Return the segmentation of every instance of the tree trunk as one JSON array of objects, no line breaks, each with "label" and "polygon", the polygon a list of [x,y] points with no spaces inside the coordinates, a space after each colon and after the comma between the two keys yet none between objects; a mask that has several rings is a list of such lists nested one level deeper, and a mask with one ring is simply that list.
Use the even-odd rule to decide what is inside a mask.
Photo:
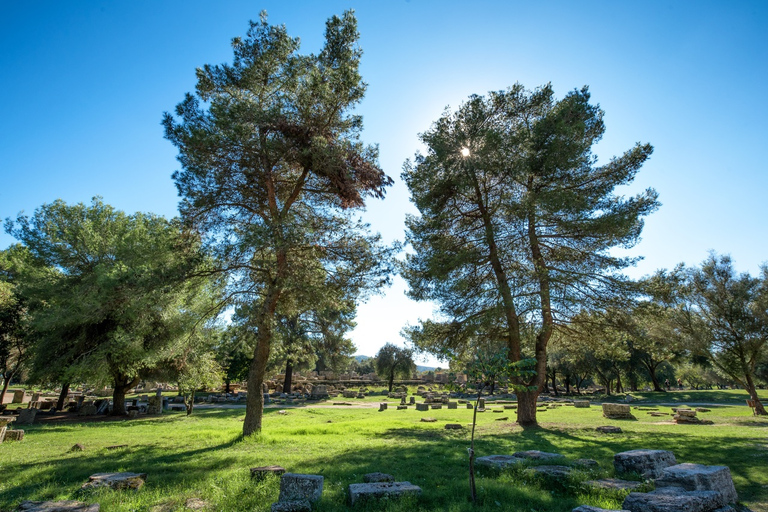
[{"label": "tree trunk", "polygon": [[132,379],[124,375],[114,378],[113,404],[112,415],[115,416],[127,415],[125,404],[125,397],[128,390],[134,387],[138,384],[140,379],[136,377]]},{"label": "tree trunk", "polygon": [[229,378],[225,378],[225,394],[229,394],[231,390],[230,386],[231,382]]},{"label": "tree trunk", "polygon": [[263,384],[270,350],[270,342],[271,332],[264,333],[260,330],[253,358],[250,365],[247,384],[246,414],[243,426],[243,435],[248,436],[261,430],[264,402],[262,384]]},{"label": "tree trunk", "polygon": [[552,384],[553,392],[555,396],[559,396],[559,394],[557,388],[556,376],[556,372],[553,372],[551,378],[552,376]]},{"label": "tree trunk", "polygon": [[185,395],[185,401],[186,415],[188,416],[192,414],[194,405],[194,398],[195,394],[193,389],[190,395]]},{"label": "tree trunk", "polygon": [[390,393],[391,393],[393,389],[394,377],[394,371],[390,373],[388,380],[388,389]]},{"label": "tree trunk", "polygon": [[518,424],[524,427],[537,425],[536,413],[537,409],[537,399],[540,393],[537,387],[537,389],[533,391],[525,391],[517,393],[518,402],[517,417]]},{"label": "tree trunk", "polygon": [[9,386],[10,381],[10,377],[5,377],[3,382],[2,389],[1,391],[0,389],[0,405],[2,405],[4,400],[4,397]]},{"label": "tree trunk", "polygon": [[286,363],[285,376],[284,380],[283,389],[284,393],[290,394],[292,390],[292,377],[293,367],[292,362],[289,358]]},{"label": "tree trunk", "polygon": [[68,382],[62,384],[62,388],[58,398],[56,407],[58,411],[64,410],[66,403],[66,399],[68,395],[70,385]]},{"label": "tree trunk", "polygon": [[768,415],[768,413],[759,398],[756,389],[756,387],[749,373],[747,373],[746,378],[746,389],[750,395],[751,400],[754,400],[755,404],[755,414],[760,415]]},{"label": "tree trunk", "polygon": [[624,392],[623,385],[622,387],[621,377],[619,372],[617,372],[616,385],[616,393],[619,394]]}]

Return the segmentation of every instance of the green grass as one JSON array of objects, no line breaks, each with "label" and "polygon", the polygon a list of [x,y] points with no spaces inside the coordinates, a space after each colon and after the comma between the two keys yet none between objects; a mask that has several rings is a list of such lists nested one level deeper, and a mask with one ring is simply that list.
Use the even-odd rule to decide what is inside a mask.
[{"label": "green grass", "polygon": [[[569,481],[552,483],[532,478],[520,469],[509,472],[480,472],[477,479],[479,503],[475,508],[469,502],[467,451],[470,430],[444,430],[445,422],[469,424],[472,410],[398,411],[394,409],[285,407],[287,414],[278,414],[276,409],[266,409],[263,434],[244,440],[240,437],[244,409],[197,409],[191,418],[179,413],[127,421],[27,426],[23,442],[0,444],[0,510],[12,510],[21,500],[76,499],[100,503],[103,511],[182,511],[187,498],[203,498],[216,511],[266,511],[278,497],[279,481],[273,478],[257,484],[250,480],[249,467],[277,464],[292,472],[324,475],[324,493],[315,511],[347,511],[347,485],[361,481],[365,473],[381,471],[422,487],[423,495],[416,501],[362,505],[355,510],[428,511],[510,510],[568,512],[582,503],[618,510],[623,499],[622,493],[583,491],[578,482],[591,478],[612,475],[613,454],[635,448],[672,449],[679,462],[729,465],[741,500],[756,511],[768,511],[768,473],[765,462],[768,455],[768,419],[752,417],[746,405],[717,407],[699,417],[714,421],[714,426],[664,424],[671,417],[653,418],[644,411],[634,410],[637,421],[614,421],[603,418],[599,406],[586,409],[563,407],[540,413],[541,427],[524,430],[512,423],[514,411],[479,413],[476,440],[476,455],[506,454],[532,449],[561,453],[570,459],[589,458],[599,461],[601,469],[592,473],[576,472]],[[82,493],[78,490],[92,473],[115,471],[148,472],[147,484],[137,492],[102,491]],[[609,435],[596,433],[594,427],[607,424],[620,425],[625,434]],[[75,442],[85,446],[83,452],[68,452]],[[436,423],[419,422],[424,415],[439,419]],[[107,450],[108,445],[127,444],[126,448]],[[695,396],[686,400],[691,403],[708,402]],[[669,407],[659,407],[660,412],[671,412]],[[510,421],[495,421],[507,415]]]}]

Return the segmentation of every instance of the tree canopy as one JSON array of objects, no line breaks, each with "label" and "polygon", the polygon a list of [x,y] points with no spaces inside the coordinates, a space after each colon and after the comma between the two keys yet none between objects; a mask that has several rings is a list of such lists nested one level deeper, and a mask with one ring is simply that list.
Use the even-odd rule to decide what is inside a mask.
[{"label": "tree canopy", "polygon": [[399,347],[387,342],[378,352],[375,357],[375,366],[377,374],[387,380],[388,389],[391,392],[393,388],[394,379],[399,376],[408,378],[417,367],[413,359],[413,350],[403,347]]},{"label": "tree canopy", "polygon": [[412,200],[422,215],[407,217],[407,240],[416,251],[408,256],[403,270],[413,299],[437,301],[444,329],[431,329],[443,336],[435,342],[445,350],[456,350],[470,339],[489,338],[505,344],[510,361],[520,361],[528,354],[537,359],[536,376],[518,384],[536,387],[537,391],[519,393],[518,423],[535,424],[535,402],[546,375],[546,348],[553,331],[583,308],[597,307],[627,281],[620,272],[634,260],[613,255],[609,250],[615,247],[630,247],[638,241],[644,217],[658,207],[655,191],[650,189],[628,199],[613,193],[616,187],[630,183],[653,150],[649,144],[640,144],[604,165],[598,165],[591,148],[604,133],[603,112],[590,102],[589,89],[574,90],[558,101],[550,84],[528,92],[518,83],[507,90],[469,98],[456,112],[447,111],[421,138],[428,151],[406,164],[402,176],[410,190]]},{"label": "tree canopy", "polygon": [[200,233],[220,263],[219,270],[229,277],[229,302],[238,304],[257,338],[248,377],[247,411],[243,429],[245,436],[260,430],[263,406],[262,384],[270,355],[277,315],[289,316],[308,304],[320,305],[329,299],[328,291],[341,284],[354,290],[356,297],[389,281],[390,255],[366,226],[351,216],[353,210],[364,206],[366,197],[382,198],[392,180],[378,167],[378,148],[361,143],[362,118],[349,112],[362,100],[366,87],[358,71],[361,56],[356,20],[351,10],[326,21],[325,44],[319,54],[299,54],[299,40],[289,37],[284,26],[269,26],[265,12],[258,22],[251,22],[246,38],[235,38],[232,43],[234,55],[232,64],[206,65],[197,70],[197,88],[176,107],[175,115],[164,114],[165,135],[178,149],[182,168],[173,175],[182,200],[179,208],[186,223]]}]

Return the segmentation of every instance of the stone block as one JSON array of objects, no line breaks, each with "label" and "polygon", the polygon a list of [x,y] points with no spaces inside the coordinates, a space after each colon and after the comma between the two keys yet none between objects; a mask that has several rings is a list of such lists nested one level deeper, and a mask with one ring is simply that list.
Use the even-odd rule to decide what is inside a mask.
[{"label": "stone block", "polygon": [[394,482],[394,476],[392,475],[379,472],[375,472],[373,473],[368,473],[363,476],[363,481],[366,483]]},{"label": "stone block", "polygon": [[24,390],[15,390],[13,393],[13,398],[11,403],[15,404],[19,404],[24,403],[26,396],[26,391]]},{"label": "stone block", "polygon": [[573,407],[578,408],[589,408],[590,406],[590,401],[586,400],[574,400],[573,405]]},{"label": "stone block", "polygon": [[622,429],[620,427],[612,426],[600,426],[595,429],[597,430],[595,431],[608,434],[613,434],[622,433]]},{"label": "stone block", "polygon": [[474,408],[473,404],[468,402],[467,404],[466,402],[466,408],[468,409],[472,409]]},{"label": "stone block", "polygon": [[488,467],[498,469],[502,469],[522,463],[524,459],[510,455],[491,455],[476,458],[474,463],[478,466]]},{"label": "stone block", "polygon": [[437,419],[430,417],[424,417],[419,421],[429,423],[433,423],[437,421]]},{"label": "stone block", "polygon": [[444,426],[445,429],[455,430],[459,430],[463,429],[463,426],[461,424],[449,423]]},{"label": "stone block", "polygon": [[16,421],[16,424],[25,424],[29,425],[34,424],[38,410],[38,409],[33,408],[27,409],[21,409]]},{"label": "stone block", "polygon": [[659,490],[648,493],[640,493],[632,492],[624,500],[622,507],[631,512],[724,512],[730,508],[723,509],[726,505],[724,498],[718,491],[686,491],[680,488],[668,488],[664,490]]},{"label": "stone block", "polygon": [[90,476],[88,481],[80,489],[88,489],[104,487],[108,487],[112,489],[119,490],[128,489],[137,490],[142,487],[145,482],[147,475],[146,473],[119,472],[117,473],[98,473]]},{"label": "stone block", "polygon": [[[24,437],[25,431],[20,429],[12,430],[8,429],[5,433],[5,437],[4,441],[22,441]],[[0,442],[3,442],[3,440],[0,439]],[[2,438],[1,434],[0,438]]]},{"label": "stone block", "polygon": [[255,467],[250,469],[251,478],[257,481],[261,481],[271,475],[274,476],[282,476],[287,471],[283,467],[276,465],[268,465],[270,466]]},{"label": "stone block", "polygon": [[447,405],[447,409],[457,409],[458,407],[458,403],[456,402],[449,402],[445,405]]},{"label": "stone block", "polygon": [[430,404],[431,409],[442,409],[442,404],[432,403],[434,404]]},{"label": "stone block", "polygon": [[614,457],[614,467],[617,474],[635,472],[641,475],[645,478],[657,478],[662,475],[663,469],[676,464],[675,456],[672,451],[640,449],[618,453]]},{"label": "stone block", "polygon": [[96,405],[92,403],[83,404],[78,411],[78,416],[89,416],[97,414],[97,409]]},{"label": "stone block", "polygon": [[525,459],[539,461],[551,460],[564,458],[564,456],[560,454],[548,452],[544,452],[537,450],[531,450],[527,451],[523,451],[514,453],[513,456],[521,459]]},{"label": "stone block", "polygon": [[623,490],[637,490],[642,484],[642,482],[630,481],[614,478],[606,478],[599,480],[590,480],[583,483],[584,486],[602,489]]},{"label": "stone block", "polygon": [[656,489],[678,487],[688,491],[716,491],[722,494],[726,503],[734,503],[738,501],[738,496],[734,486],[729,468],[725,466],[710,466],[698,464],[684,463],[664,468],[660,477],[655,481]]},{"label": "stone block", "polygon": [[23,501],[15,510],[15,512],[100,512],[100,505],[97,503],[93,504],[72,500],[65,500],[63,501]]},{"label": "stone block", "polygon": [[354,506],[356,503],[368,500],[397,499],[406,496],[419,496],[422,492],[421,488],[408,482],[381,482],[375,483],[349,484],[350,506]]},{"label": "stone block", "polygon": [[307,500],[291,500],[289,501],[279,501],[271,505],[271,512],[311,512],[311,503]]},{"label": "stone block", "polygon": [[429,404],[423,403],[420,403],[416,404],[416,410],[419,411],[428,411],[429,409]]},{"label": "stone block", "polygon": [[603,403],[602,406],[603,414],[606,418],[613,419],[635,419],[631,412],[631,407],[627,404],[619,404]]},{"label": "stone block", "polygon": [[506,410],[515,410],[519,407],[518,406],[513,404],[511,405],[505,405],[502,407]]},{"label": "stone block", "polygon": [[310,502],[314,502],[320,499],[322,493],[324,477],[320,475],[286,473],[281,476],[279,502],[288,501],[306,500]]},{"label": "stone block", "polygon": [[397,408],[397,410],[404,410],[408,409],[408,405],[398,405]]},{"label": "stone block", "polygon": [[379,406],[379,412],[381,412],[387,410],[388,404],[386,403],[380,403]]}]

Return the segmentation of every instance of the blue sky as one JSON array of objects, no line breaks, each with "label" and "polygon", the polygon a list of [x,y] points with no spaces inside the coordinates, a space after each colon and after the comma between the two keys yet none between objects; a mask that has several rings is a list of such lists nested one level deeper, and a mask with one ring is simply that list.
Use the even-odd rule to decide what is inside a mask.
[{"label": "blue sky", "polygon": [[[656,150],[627,194],[652,186],[659,192],[662,208],[647,219],[642,242],[629,253],[646,258],[630,274],[637,277],[682,262],[698,264],[710,250],[731,254],[738,269],[756,274],[761,263],[768,260],[768,171],[764,154],[768,137],[768,2],[645,1],[635,2],[387,0],[377,1],[97,1],[79,2],[3,0],[0,8],[0,218],[13,217],[59,198],[71,203],[88,202],[94,194],[126,212],[147,211],[174,217],[178,200],[170,175],[178,168],[175,148],[163,138],[160,118],[193,89],[195,67],[231,61],[230,39],[245,34],[247,23],[265,9],[272,24],[285,24],[290,34],[302,38],[302,52],[315,52],[321,47],[325,19],[352,7],[356,10],[364,53],[361,72],[370,88],[358,110],[364,117],[364,141],[380,144],[380,165],[397,181],[385,200],[370,204],[364,218],[388,240],[403,239],[404,213],[414,211],[399,176],[404,161],[421,148],[416,134],[429,128],[447,106],[457,107],[467,96],[505,88],[519,81],[530,89],[551,81],[558,95],[589,84],[593,100],[605,110],[606,134],[595,150],[602,163],[639,142],[651,142]],[[404,324],[431,316],[432,305],[412,303],[403,297],[404,285],[398,278],[390,291],[362,306],[353,338],[361,354],[372,355],[386,342],[402,343],[398,332]],[[2,232],[0,248],[14,241]]]}]

